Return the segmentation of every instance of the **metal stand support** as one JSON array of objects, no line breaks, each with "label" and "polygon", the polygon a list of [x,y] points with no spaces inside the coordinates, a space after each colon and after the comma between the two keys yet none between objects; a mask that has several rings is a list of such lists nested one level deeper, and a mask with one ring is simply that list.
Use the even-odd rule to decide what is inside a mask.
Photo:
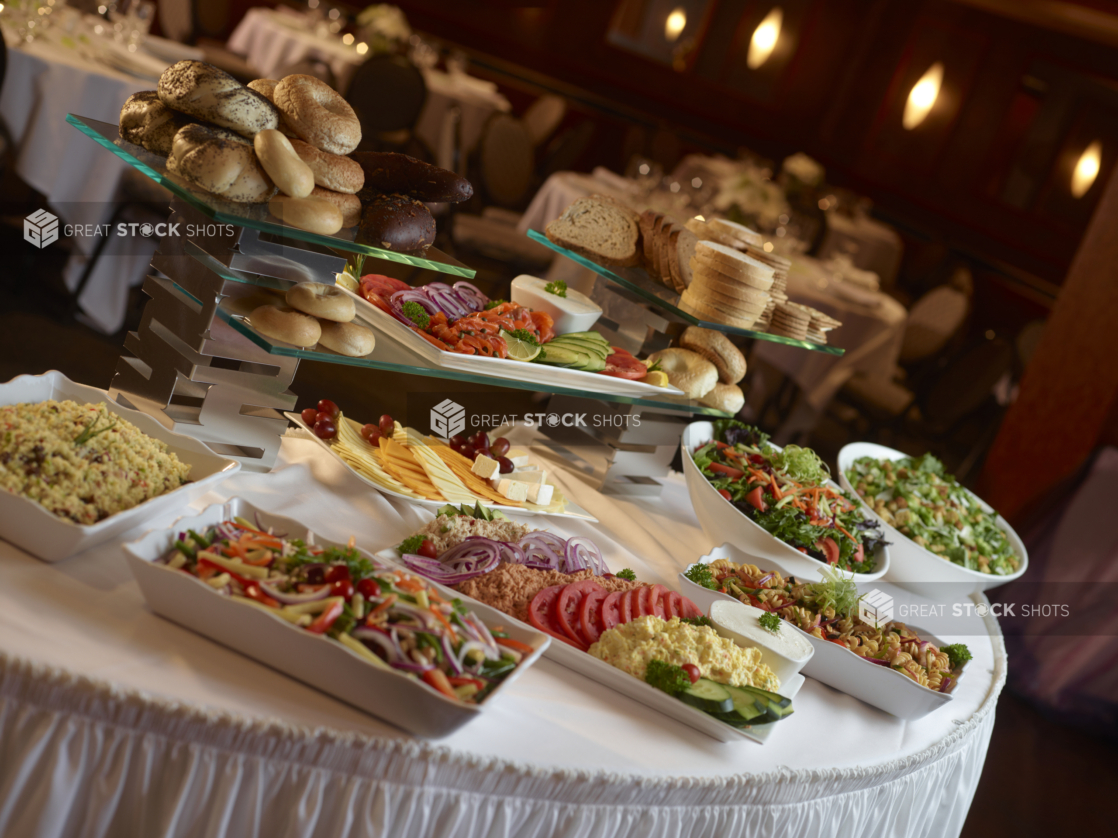
[{"label": "metal stand support", "polygon": [[150,297],[137,332],[129,333],[124,347],[136,357],[121,356],[109,393],[118,402],[149,414],[171,430],[197,438],[219,453],[237,460],[248,470],[267,471],[274,465],[287,421],[279,411],[293,409],[297,396],[288,389],[298,368],[298,359],[271,355],[229,327],[216,314],[222,299],[258,293],[258,287],[229,281],[186,253],[183,246],[188,240],[221,263],[236,270],[292,281],[333,282],[334,274],[344,269],[345,259],[317,246],[280,239],[249,229],[217,224],[187,204],[175,201],[170,219],[185,235],[163,237],[151,265],[164,276],[148,275],[142,288]]}]

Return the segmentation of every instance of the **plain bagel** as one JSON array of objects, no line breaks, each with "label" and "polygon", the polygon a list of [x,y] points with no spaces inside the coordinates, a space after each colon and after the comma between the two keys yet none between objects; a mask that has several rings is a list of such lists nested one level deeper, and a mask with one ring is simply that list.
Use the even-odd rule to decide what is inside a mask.
[{"label": "plain bagel", "polygon": [[714,388],[699,400],[700,404],[731,414],[735,415],[744,407],[745,398],[741,388],[734,384],[718,383]]},{"label": "plain bagel", "polygon": [[321,321],[321,330],[320,345],[340,354],[355,357],[362,357],[368,355],[375,347],[375,336],[371,330],[355,323],[344,322]]},{"label": "plain bagel", "polygon": [[253,328],[264,336],[300,347],[314,346],[318,343],[322,331],[318,320],[312,317],[290,308],[271,305],[264,305],[254,309],[249,318]]},{"label": "plain bagel", "polygon": [[292,140],[292,146],[301,159],[308,165],[313,173],[316,185],[335,192],[355,194],[365,185],[365,172],[361,165],[352,158],[323,151],[303,140],[297,138]]},{"label": "plain bagel", "polygon": [[192,183],[227,200],[243,203],[259,203],[267,201],[275,194],[275,186],[259,163],[252,145],[242,141],[231,141],[210,126],[194,123],[181,128],[175,136],[167,165],[168,170],[181,176]]},{"label": "plain bagel", "polygon": [[720,332],[691,325],[682,334],[679,341],[680,346],[701,355],[712,363],[718,371],[719,379],[724,384],[736,384],[744,378],[747,367],[745,358],[741,350],[732,343],[726,335]]},{"label": "plain bagel", "polygon": [[[272,79],[259,79],[251,81],[247,85],[248,88],[257,92],[264,96],[268,101],[274,105],[274,90],[279,81]],[[277,108],[279,119],[277,128],[286,136],[293,139],[298,138],[298,135],[291,129],[283,115]]]},{"label": "plain bagel", "polygon": [[295,74],[284,77],[276,86],[273,95],[275,104],[283,113],[289,126],[303,139],[317,148],[334,154],[345,155],[356,149],[361,140],[361,125],[353,109],[340,94],[324,82],[312,76],[303,74]]},{"label": "plain bagel", "polygon": [[360,200],[356,195],[332,191],[315,185],[309,197],[328,201],[336,206],[342,212],[342,228],[355,227],[361,221],[362,205]]},{"label": "plain bagel", "polygon": [[279,115],[275,106],[263,95],[246,87],[226,72],[206,63],[183,59],[162,72],[158,86],[158,97],[167,107],[201,120],[231,129],[251,140],[259,130],[278,127]]},{"label": "plain bagel", "polygon": [[353,299],[337,286],[311,282],[303,282],[293,286],[286,291],[285,300],[289,306],[302,312],[321,319],[339,322],[349,322],[355,318],[355,305]]},{"label": "plain bagel", "polygon": [[681,390],[690,398],[696,400],[700,399],[712,390],[718,382],[718,371],[712,363],[697,353],[681,348],[670,348],[652,353],[647,360],[649,364],[659,361],[661,370],[666,373],[671,384]]}]

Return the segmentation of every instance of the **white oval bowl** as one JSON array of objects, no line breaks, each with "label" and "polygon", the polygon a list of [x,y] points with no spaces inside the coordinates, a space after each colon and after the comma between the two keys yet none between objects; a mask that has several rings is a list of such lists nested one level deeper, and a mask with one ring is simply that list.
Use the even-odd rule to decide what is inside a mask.
[{"label": "white oval bowl", "polygon": [[553,328],[556,335],[588,331],[601,316],[602,310],[592,299],[574,289],[567,289],[568,299],[598,309],[585,311],[570,311],[565,308],[563,299],[547,292],[542,289],[547,284],[545,280],[528,275],[521,275],[512,280],[510,294],[511,301],[530,309],[545,312],[553,318]]},{"label": "white oval bowl", "polygon": [[[766,531],[719,494],[695,464],[690,452],[713,438],[713,423],[700,421],[687,426],[681,440],[683,468],[691,500],[697,516],[704,531],[714,544],[727,542],[736,546],[748,555],[762,560],[786,575],[817,581],[822,578],[821,572],[827,565],[801,553]],[[876,553],[876,569],[869,573],[855,573],[857,582],[870,582],[883,577],[889,572],[891,563],[890,547],[880,547]]]},{"label": "white oval bowl", "polygon": [[[996,518],[996,526],[1006,534],[1011,546],[1021,559],[1021,566],[1015,573],[1008,575],[987,574],[960,566],[918,545],[894,527],[886,523],[859,497],[864,512],[880,521],[890,543],[893,560],[884,579],[908,590],[935,598],[942,593],[944,583],[967,587],[957,592],[968,594],[988,590],[1019,578],[1026,572],[1028,565],[1028,553],[1020,537],[999,514]],[[841,449],[838,459],[839,477],[842,487],[857,496],[845,473],[855,460],[865,457],[895,461],[910,456],[902,452],[873,443],[858,442],[846,445]],[[987,511],[994,512],[984,501],[967,491]]]}]

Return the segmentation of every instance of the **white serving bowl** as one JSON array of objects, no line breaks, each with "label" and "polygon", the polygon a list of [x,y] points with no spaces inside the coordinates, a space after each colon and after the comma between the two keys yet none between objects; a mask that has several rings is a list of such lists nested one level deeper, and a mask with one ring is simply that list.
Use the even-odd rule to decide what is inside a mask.
[{"label": "white serving bowl", "polygon": [[47,400],[70,400],[82,404],[104,402],[108,411],[123,418],[151,437],[167,443],[170,451],[191,466],[189,483],[92,524],[82,525],[55,515],[33,500],[0,490],[0,537],[47,562],[57,562],[109,540],[166,511],[186,506],[241,469],[239,462],[214,454],[203,442],[170,431],[149,415],[115,404],[103,390],[75,383],[58,371],[50,371],[38,376],[24,375],[0,385],[0,405],[41,402]]},{"label": "white serving bowl", "polygon": [[[697,516],[704,531],[714,544],[728,542],[785,574],[816,582],[822,578],[821,572],[827,565],[801,553],[770,534],[719,494],[694,463],[690,452],[713,439],[713,424],[701,420],[687,426],[681,440],[683,468],[691,500]],[[868,573],[857,573],[855,577],[857,582],[868,582],[884,577],[890,568],[890,547],[880,547],[875,554],[876,560],[875,571]]]},{"label": "white serving bowl", "polygon": [[[953,695],[932,690],[889,668],[867,662],[845,647],[810,635],[789,623],[790,627],[804,636],[815,650],[803,667],[802,674],[835,688],[901,719],[913,720],[923,717],[953,700]],[[708,615],[715,601],[738,601],[730,595],[699,586],[685,576],[690,566],[679,574],[680,591]],[[723,544],[695,564],[708,564],[719,559],[727,559],[737,564],[753,564],[752,557],[730,544]],[[910,624],[905,624],[923,638],[942,646],[942,641]],[[766,565],[758,565],[763,571],[773,569]]]},{"label": "white serving bowl", "polygon": [[568,288],[566,297],[560,297],[544,290],[546,280],[528,275],[520,275],[511,282],[511,300],[516,303],[529,309],[547,313],[553,318],[555,335],[588,331],[600,317],[602,310],[592,299],[576,290]]},{"label": "white serving bowl", "polygon": [[[196,577],[156,562],[172,548],[178,533],[190,528],[200,532],[233,516],[243,517],[291,537],[303,537],[308,528],[300,522],[263,511],[243,499],[233,498],[224,504],[215,504],[193,516],[181,518],[167,529],[150,531],[136,541],[123,545],[126,559],[149,606],[155,613],[417,735],[434,738],[445,736],[479,716],[531,665],[551,642],[546,634],[511,623],[505,615],[475,601],[468,606],[487,626],[503,625],[511,638],[530,645],[535,650],[480,704],[468,704],[446,697],[422,681],[372,665],[347,648],[329,638],[306,631],[270,613],[220,595]],[[314,536],[315,542],[324,547],[345,545]],[[359,550],[367,558],[373,558],[367,551]]]},{"label": "white serving bowl", "polygon": [[[999,514],[996,518],[996,526],[1005,533],[1011,546],[1021,559],[1021,565],[1015,573],[1008,575],[987,574],[960,566],[918,545],[894,527],[886,523],[859,497],[864,511],[881,522],[894,559],[884,579],[911,591],[936,598],[943,591],[945,582],[955,586],[953,593],[966,594],[988,590],[1019,578],[1026,572],[1028,565],[1028,554],[1023,542],[1013,529]],[[871,443],[858,442],[846,445],[839,453],[838,464],[841,485],[856,496],[854,489],[846,477],[846,471],[855,461],[864,457],[895,461],[910,456],[897,450]],[[970,493],[986,511],[993,511],[988,505]]]},{"label": "white serving bowl", "polygon": [[[761,661],[768,666],[782,683],[801,672],[814,655],[814,647],[805,641],[803,653],[798,655],[786,655],[786,647],[776,647],[775,638],[767,638],[768,630],[761,628],[751,634],[741,630],[740,622],[751,621],[756,625],[758,617],[766,612],[742,602],[728,598],[714,600],[706,610],[718,634],[745,648],[757,648],[761,653]],[[795,641],[803,636],[794,626],[782,620],[778,631],[785,639]]]}]

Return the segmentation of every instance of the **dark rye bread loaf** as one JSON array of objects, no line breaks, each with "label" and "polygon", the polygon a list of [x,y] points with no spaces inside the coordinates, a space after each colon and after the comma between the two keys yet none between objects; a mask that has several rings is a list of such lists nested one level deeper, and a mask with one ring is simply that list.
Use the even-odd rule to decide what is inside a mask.
[{"label": "dark rye bread loaf", "polygon": [[401,153],[389,152],[354,152],[349,156],[360,164],[365,173],[365,186],[387,193],[404,194],[426,202],[444,202],[457,203],[469,200],[473,195],[473,187],[469,181],[453,172],[430,164]]},{"label": "dark rye bread loaf", "polygon": [[436,228],[432,214],[424,203],[407,195],[383,193],[364,188],[359,194],[362,205],[361,221],[357,238],[357,242],[389,250],[407,252],[418,250],[434,243]]},{"label": "dark rye bread loaf", "polygon": [[604,265],[624,267],[638,264],[640,260],[639,241],[639,214],[617,201],[599,195],[576,199],[559,218],[547,225],[545,233],[551,241]]}]

